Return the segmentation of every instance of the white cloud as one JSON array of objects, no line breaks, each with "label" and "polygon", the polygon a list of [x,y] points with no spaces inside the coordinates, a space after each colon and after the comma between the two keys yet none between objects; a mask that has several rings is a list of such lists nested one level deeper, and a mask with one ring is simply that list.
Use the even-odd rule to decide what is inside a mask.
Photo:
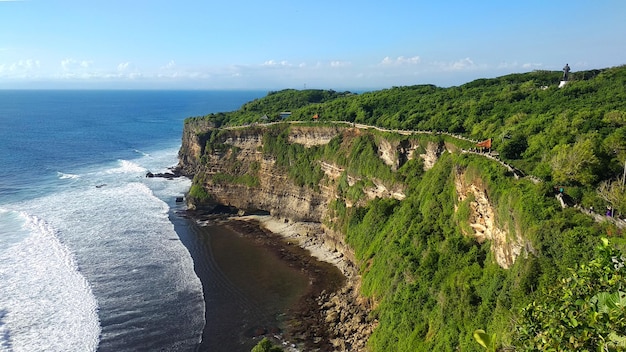
[{"label": "white cloud", "polygon": [[519,67],[519,65],[517,61],[513,61],[515,62],[501,62],[497,67],[497,69],[513,69]]},{"label": "white cloud", "polygon": [[268,60],[263,63],[262,66],[271,67],[290,67],[292,66],[288,61],[284,60],[279,62],[274,60]]},{"label": "white cloud", "polygon": [[64,71],[67,71],[79,69],[86,69],[90,67],[92,65],[93,61],[85,60],[77,60],[69,58],[65,59],[61,61],[61,66]]},{"label": "white cloud", "polygon": [[535,69],[539,68],[543,66],[541,63],[526,63],[522,65],[522,68],[527,69]]},{"label": "white cloud", "polygon": [[135,80],[144,77],[144,74],[138,71],[131,62],[121,62],[115,66],[103,67],[94,67],[93,61],[87,60],[77,60],[70,58],[61,60],[60,65],[62,70],[58,73],[49,75],[50,78],[63,80],[98,81]]},{"label": "white cloud", "polygon": [[462,70],[470,68],[475,66],[475,63],[468,57],[453,63],[451,67],[452,70]]},{"label": "white cloud", "polygon": [[330,62],[330,66],[335,68],[346,67],[351,66],[351,62],[347,61],[343,61],[335,60],[337,61],[332,61]]},{"label": "white cloud", "polygon": [[30,79],[40,77],[41,65],[40,60],[28,59],[23,60],[19,60],[15,62],[4,64],[0,64],[0,77],[12,79]]},{"label": "white cloud", "polygon": [[480,66],[476,64],[468,57],[464,58],[454,62],[434,62],[433,64],[441,70],[444,71],[465,71],[474,70],[482,68],[486,68],[484,66]]},{"label": "white cloud", "polygon": [[537,69],[543,67],[543,63],[525,63],[521,64],[516,61],[512,61],[514,62],[502,62],[496,66],[496,69],[501,70],[516,70],[521,68],[526,70],[531,69]]},{"label": "white cloud", "polygon": [[396,58],[395,59],[388,56],[387,56],[379,63],[382,65],[388,66],[397,65],[415,65],[421,63],[421,58],[418,56],[408,57],[400,56]]},{"label": "white cloud", "polygon": [[27,59],[29,60],[20,60],[17,62],[10,65],[10,70],[13,71],[26,71],[41,67],[40,66],[40,62],[37,60]]}]

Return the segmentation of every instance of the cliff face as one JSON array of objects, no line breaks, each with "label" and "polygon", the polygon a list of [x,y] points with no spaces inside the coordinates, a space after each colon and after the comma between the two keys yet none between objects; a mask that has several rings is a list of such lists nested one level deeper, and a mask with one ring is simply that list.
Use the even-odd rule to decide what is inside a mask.
[{"label": "cliff face", "polygon": [[[319,166],[325,176],[319,184],[319,189],[313,189],[296,185],[281,168],[276,166],[276,160],[266,157],[263,152],[263,136],[269,127],[252,126],[247,128],[217,129],[204,122],[198,123],[185,123],[182,146],[179,155],[181,170],[188,176],[201,175],[204,181],[203,186],[211,196],[210,203],[231,206],[250,213],[259,210],[266,211],[275,216],[288,218],[295,221],[307,221],[320,222],[326,218],[329,202],[337,198],[337,183],[345,169],[332,163],[320,162]],[[287,138],[290,143],[296,143],[308,147],[327,144],[336,136],[354,134],[354,130],[347,127],[322,127],[294,126],[289,129]],[[418,148],[417,144],[382,141],[379,150],[381,159],[395,170],[405,161],[412,158],[412,152]],[[379,180],[370,180],[371,184],[365,187],[364,192],[369,200],[375,197],[392,197],[398,199],[404,199],[402,187],[387,187]],[[256,184],[216,181],[222,174],[237,174],[241,175],[255,173]],[[348,175],[348,182],[351,186],[362,178]],[[428,155],[436,159],[436,151]],[[226,146],[223,148],[212,148],[207,143],[213,146]]]},{"label": "cliff face", "polygon": [[[405,198],[403,184],[390,185],[374,178],[364,180],[363,176],[347,173],[344,168],[331,162],[321,161],[311,167],[311,173],[316,166],[324,174],[317,188],[303,187],[296,184],[283,168],[277,166],[276,160],[263,152],[264,140],[269,131],[278,126],[260,125],[220,129],[203,120],[185,123],[182,145],[179,155],[181,169],[184,174],[196,177],[210,196],[209,204],[231,206],[246,212],[265,211],[274,216],[295,221],[316,222],[332,221],[329,214],[329,203],[340,198],[349,208],[375,198],[394,198],[400,200]],[[516,228],[507,224],[498,224],[486,190],[478,179],[473,182],[466,182],[462,174],[458,174],[454,180],[459,203],[471,196],[469,225],[474,232],[465,234],[473,236],[480,242],[490,240],[497,263],[504,268],[510,267],[527,246],[519,232],[509,233],[505,228]],[[416,139],[398,138],[386,138],[378,136],[376,140],[378,158],[395,172],[406,162],[414,158],[422,158],[424,171],[432,168],[442,154],[448,152],[458,152],[458,148],[450,143],[425,142],[421,143]],[[327,144],[339,135],[344,143],[368,132],[349,126],[310,126],[293,124],[285,130],[287,142],[301,145],[307,148]],[[363,197],[356,201],[347,198],[338,191],[338,186],[344,174],[350,187],[363,180]],[[328,231],[327,241],[335,248],[349,253],[341,235]],[[242,176],[254,174],[254,180],[242,181]]]},{"label": "cliff face", "polygon": [[[180,165],[184,173],[191,176],[202,174],[204,187],[211,196],[210,203],[232,206],[247,212],[261,210],[266,211],[275,216],[288,218],[297,221],[311,221],[320,222],[324,215],[329,202],[334,196],[332,189],[322,185],[318,191],[298,186],[280,169],[276,167],[276,161],[263,155],[263,135],[266,129],[262,127],[241,128],[218,130],[211,127],[205,129],[192,123],[186,123],[184,130],[183,141],[180,154]],[[324,144],[341,132],[341,128],[328,128],[320,129],[300,127],[291,130],[288,138],[290,142],[310,146]],[[254,173],[257,184],[249,184],[233,182],[216,182],[215,178],[225,174],[241,174]],[[206,131],[214,133],[212,144],[228,146],[222,149],[207,150],[206,142],[210,142],[211,134]]]},{"label": "cliff face", "polygon": [[[369,132],[365,129],[347,125],[330,126],[284,125],[257,125],[234,128],[216,128],[205,121],[191,121],[185,123],[179,166],[183,174],[194,177],[194,185],[202,187],[208,195],[203,204],[232,206],[244,212],[265,211],[278,218],[284,218],[285,223],[304,222],[315,229],[301,232],[298,242],[310,247],[322,247],[338,260],[336,264],[347,278],[347,284],[342,290],[319,298],[322,315],[332,331],[332,343],[339,350],[346,350],[345,342],[350,341],[351,350],[364,350],[366,342],[377,322],[365,318],[376,303],[359,296],[360,281],[359,270],[352,249],[347,245],[343,234],[325,226],[335,222],[337,214],[330,210],[333,201],[338,200],[347,207],[359,206],[374,198],[393,198],[400,200],[405,198],[406,186],[396,178],[391,181],[363,175],[342,165],[351,164],[344,160],[341,165],[329,160],[339,160],[332,157],[318,158],[299,172],[319,173],[319,182],[312,186],[298,185],[294,179],[292,163],[287,166],[266,150],[272,139],[281,138],[289,145],[299,144],[301,151],[321,145],[333,146],[345,156],[358,159],[349,149],[367,137],[375,159],[396,174],[406,172],[402,167],[413,159],[420,158],[423,170],[412,169],[408,172],[424,172],[433,168],[443,153],[459,153],[457,145],[432,139],[423,139]],[[489,240],[497,262],[503,268],[509,268],[527,247],[520,232],[508,233],[511,224],[498,222],[486,189],[479,179],[468,181],[462,171],[455,176],[457,203],[469,202],[469,216],[465,234],[476,238],[479,243]],[[356,184],[359,192],[357,196],[349,194]],[[188,196],[193,208],[199,200]],[[300,155],[292,155],[291,162],[298,159]],[[349,309],[352,313],[342,314]]]},{"label": "cliff face", "polygon": [[[459,203],[471,197],[469,204],[469,225],[473,232],[469,233],[465,233],[465,235],[473,236],[481,243],[487,240],[491,240],[491,249],[498,264],[504,268],[509,268],[528,245],[524,240],[518,229],[514,233],[510,233],[506,229],[512,226],[504,226],[498,223],[493,206],[491,205],[487,191],[480,180],[475,180],[469,181],[465,180],[464,174],[461,172],[456,174],[455,181],[455,186]],[[517,229],[517,225],[512,227]]]}]

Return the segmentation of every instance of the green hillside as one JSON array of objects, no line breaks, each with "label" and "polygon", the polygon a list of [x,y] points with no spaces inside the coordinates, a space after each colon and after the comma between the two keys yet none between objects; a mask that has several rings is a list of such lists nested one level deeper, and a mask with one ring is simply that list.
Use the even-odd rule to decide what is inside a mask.
[{"label": "green hillside", "polygon": [[[626,66],[574,73],[566,87],[557,88],[562,73],[541,71],[477,80],[458,87],[443,88],[427,85],[393,88],[359,95],[316,90],[274,92],[231,113],[204,116],[221,126],[261,122],[262,115],[277,120],[280,112],[291,111],[289,119],[309,121],[317,114],[320,121],[346,121],[395,129],[445,131],[477,140],[491,139],[500,158],[536,180],[516,179],[497,162],[471,154],[444,154],[430,171],[423,172],[418,158],[405,163],[395,172],[381,161],[377,153],[377,132],[371,132],[350,140],[335,139],[327,145],[309,148],[288,144],[278,126],[262,151],[283,163],[299,186],[316,188],[319,175],[304,170],[320,160],[332,161],[354,176],[373,177],[391,183],[402,183],[407,191],[404,200],[378,199],[349,208],[342,199],[332,204],[333,220],[329,225],[343,232],[358,258],[363,279],[362,293],[379,303],[374,313],[380,324],[368,343],[373,351],[478,351],[482,349],[472,335],[477,328],[497,335],[497,346],[526,350],[540,349],[573,350],[595,349],[603,341],[607,350],[617,349],[626,333],[624,310],[619,292],[626,290],[623,262],[613,249],[596,248],[607,235],[613,247],[624,248],[623,232],[611,222],[598,222],[585,210],[591,207],[603,213],[610,205],[618,215],[626,213],[626,195],[622,182],[626,152]],[[470,199],[459,201],[455,187],[458,177],[481,184],[487,191],[498,223],[512,234],[521,234],[526,242],[525,251],[508,270],[496,265],[489,243],[480,244],[474,237],[466,236]],[[364,184],[339,183],[343,198],[358,201]],[[568,203],[582,207],[562,208],[554,196],[561,188]],[[447,137],[439,135],[429,138],[442,144]],[[609,301],[602,297],[612,294],[618,295]]]}]

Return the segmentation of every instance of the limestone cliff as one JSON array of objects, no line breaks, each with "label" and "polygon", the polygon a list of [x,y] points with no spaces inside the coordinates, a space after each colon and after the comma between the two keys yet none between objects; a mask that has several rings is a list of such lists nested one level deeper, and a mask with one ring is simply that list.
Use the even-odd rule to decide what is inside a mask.
[{"label": "limestone cliff", "polygon": [[[338,350],[365,350],[365,345],[377,322],[368,318],[373,302],[359,295],[360,279],[354,255],[341,233],[328,227],[334,220],[329,211],[329,203],[342,196],[338,190],[344,176],[348,186],[362,185],[362,199],[345,199],[346,206],[350,207],[376,197],[392,197],[400,200],[404,198],[403,185],[389,183],[375,178],[365,180],[362,175],[351,173],[333,162],[321,161],[316,165],[311,165],[311,169],[318,167],[323,176],[316,188],[298,186],[284,168],[278,167],[276,159],[263,152],[265,137],[275,134],[275,126],[249,126],[242,128],[218,128],[204,121],[189,121],[184,125],[183,141],[179,156],[181,173],[195,178],[194,184],[200,185],[209,195],[203,205],[225,205],[234,207],[244,212],[265,211],[277,218],[285,219],[285,223],[299,222],[307,231],[298,231],[297,242],[307,249],[321,248],[334,258],[331,262],[339,267],[348,280],[346,286],[339,291],[326,293],[318,298],[323,321],[327,322],[332,345]],[[356,128],[347,126],[307,126],[293,125],[279,133],[287,132],[287,142],[299,144],[306,148],[327,144],[336,137],[347,143],[365,133]],[[378,157],[395,171],[408,160],[418,156],[419,144],[415,141],[377,138]],[[440,153],[440,145],[430,145],[425,152],[431,157],[430,164]],[[199,205],[197,199],[188,196],[191,207]]]},{"label": "limestone cliff", "polygon": [[[530,246],[524,240],[517,226],[507,226],[510,224],[500,224],[496,219],[494,208],[490,202],[487,190],[480,179],[466,180],[464,173],[459,169],[455,176],[455,187],[459,203],[468,200],[469,202],[469,217],[467,220],[473,232],[465,234],[474,237],[481,243],[487,240],[491,241],[491,249],[498,264],[504,268],[509,268],[515,261],[518,256],[523,253],[526,246]],[[512,228],[516,229],[513,234],[505,229]],[[509,221],[515,221],[512,219],[506,219]]]},{"label": "limestone cliff", "polygon": [[[308,221],[321,222],[326,219],[329,202],[338,198],[336,186],[339,179],[345,171],[341,166],[321,161],[318,165],[325,175],[317,189],[298,186],[276,165],[276,161],[263,153],[263,135],[273,126],[250,126],[243,128],[217,129],[206,122],[193,122],[185,123],[182,146],[179,155],[181,171],[191,177],[199,175],[202,180],[202,184],[211,197],[210,203],[231,206],[250,213],[259,210],[266,211],[275,216],[288,218],[295,221]],[[349,138],[357,132],[352,128],[340,126],[328,127],[294,126],[288,129],[288,141],[308,147],[326,144],[339,134]],[[381,159],[395,170],[407,160],[413,157],[413,151],[419,147],[416,143],[402,142],[391,142],[381,139],[379,151]],[[401,185],[388,186],[380,180],[373,179],[362,189],[368,199],[383,197],[405,198]],[[219,178],[227,174],[233,176],[254,175],[254,184],[239,182],[220,182]],[[357,175],[348,175],[348,181],[351,186],[362,178]],[[432,152],[431,159],[437,157]]]},{"label": "limestone cliff", "polygon": [[[385,182],[381,180],[347,172],[344,167],[327,161],[319,161],[310,166],[311,170],[318,168],[324,175],[315,187],[303,187],[295,183],[284,168],[278,167],[276,159],[263,152],[265,138],[274,133],[285,133],[288,143],[300,144],[306,148],[328,144],[337,137],[345,144],[369,132],[365,129],[347,125],[325,125],[315,126],[300,124],[282,125],[255,125],[227,128],[217,128],[209,122],[201,120],[189,120],[184,126],[182,146],[179,154],[181,172],[191,177],[196,176],[196,180],[209,194],[208,204],[232,206],[244,212],[265,211],[276,217],[299,221],[322,223],[332,221],[329,211],[329,203],[339,198],[349,207],[361,204],[376,197],[402,200],[405,196],[402,184]],[[473,232],[465,234],[475,236],[480,243],[488,239],[492,244],[492,250],[499,265],[507,269],[528,246],[519,232],[511,233],[505,229],[517,227],[507,224],[499,224],[485,188],[478,179],[467,182],[462,173],[458,173],[455,182],[459,204],[471,195],[469,225]],[[443,153],[460,151],[454,144],[407,138],[387,138],[378,134],[375,139],[378,158],[395,172],[407,161],[417,157],[422,158],[424,171],[431,169]],[[361,181],[363,197],[356,200],[347,197],[338,190],[343,176],[350,187]],[[342,250],[349,251],[338,234],[327,238],[332,247],[341,242]]]},{"label": "limestone cliff", "polygon": [[[374,156],[395,174],[406,172],[401,168],[410,161],[420,157],[424,173],[433,167],[444,153],[456,153],[460,151],[457,146],[434,137],[426,138],[382,133],[347,124],[327,125],[287,124],[218,128],[203,120],[188,120],[184,127],[179,167],[182,173],[194,178],[194,185],[202,188],[208,196],[204,199],[188,198],[192,207],[198,205],[201,200],[204,205],[225,205],[235,207],[243,213],[262,210],[288,223],[299,222],[310,224],[307,231],[303,231],[298,242],[309,247],[322,247],[340,261],[334,262],[348,278],[346,287],[340,292],[320,297],[321,312],[332,330],[333,342],[338,351],[347,349],[346,340],[352,350],[362,350],[376,323],[364,318],[375,303],[358,296],[360,284],[359,271],[354,254],[340,231],[331,228],[336,219],[331,204],[338,200],[347,207],[359,206],[374,198],[393,198],[400,200],[405,198],[406,186],[396,178],[392,180],[363,175],[347,167],[348,162],[338,163],[333,156],[314,160],[302,172],[319,173],[315,184],[304,186],[296,182],[291,167],[266,150],[267,144],[280,137],[288,145],[301,145],[301,151],[319,146],[332,145],[344,155],[357,158],[346,151],[366,135]],[[505,229],[516,227],[498,223],[486,189],[478,179],[468,181],[461,170],[454,179],[458,203],[469,202],[469,226],[465,226],[466,234],[473,236],[480,242],[490,240],[498,265],[507,269],[526,248],[520,232],[510,233]],[[352,313],[347,316],[340,312],[349,309]],[[292,155],[291,163],[298,159],[299,155]],[[349,193],[355,189],[356,195]]]}]

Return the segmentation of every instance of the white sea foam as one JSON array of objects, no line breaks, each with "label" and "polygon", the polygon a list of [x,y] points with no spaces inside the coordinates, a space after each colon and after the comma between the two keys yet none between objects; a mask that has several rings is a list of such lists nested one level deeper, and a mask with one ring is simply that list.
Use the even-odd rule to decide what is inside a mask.
[{"label": "white sea foam", "polygon": [[[204,304],[201,284],[195,273],[190,255],[180,241],[171,241],[178,238],[170,219],[168,203],[189,188],[189,180],[184,178],[171,180],[143,177],[148,169],[161,172],[176,161],[176,151],[172,149],[133,160],[119,160],[116,164],[72,171],[77,177],[70,186],[62,185],[57,192],[8,207],[15,210],[0,209],[0,306],[0,351],[46,351],[65,350],[88,351],[100,347],[106,350],[115,350],[132,346],[145,346],[141,336],[146,334],[163,338],[150,338],[155,348],[166,348],[175,335],[181,342],[199,340],[204,326]],[[10,242],[2,231],[11,233],[15,239]],[[13,232],[4,227],[5,223],[13,223]],[[10,287],[10,294],[4,294],[4,287]],[[179,321],[174,326],[166,321]]]},{"label": "white sea foam", "polygon": [[37,217],[23,213],[24,220],[23,225],[30,235],[0,253],[0,286],[2,293],[0,297],[0,351],[67,351],[70,346],[77,351],[93,351],[97,348],[100,332],[96,301],[88,282],[80,273],[73,256],[69,249],[58,240],[55,229],[45,221]]},{"label": "white sea foam", "polygon": [[62,179],[76,179],[80,178],[80,175],[65,173],[61,172],[57,172],[59,178]]},{"label": "white sea foam", "polygon": [[149,158],[150,154],[137,149],[132,150],[136,153],[140,154],[144,156],[148,156]]},{"label": "white sea foam", "polygon": [[[169,207],[166,201],[172,201],[189,187],[189,180],[184,178],[169,180],[161,178],[144,178],[145,173],[148,168],[157,172],[176,161],[176,151],[165,153],[158,152],[135,160],[119,160],[117,164],[76,172],[82,176],[69,187],[48,196],[33,200],[22,205],[24,209],[45,219],[56,228],[62,241],[74,252],[82,273],[90,282],[98,302],[102,324],[101,343],[103,349],[113,350],[125,347],[115,344],[122,340],[131,345],[142,337],[136,333],[137,329],[171,339],[172,335],[187,341],[199,339],[204,325],[204,304],[201,284],[195,273],[190,255],[180,241],[171,241],[178,238],[169,217]],[[184,326],[178,327],[169,326],[162,321],[165,315],[169,320],[185,321]],[[179,297],[186,297],[183,305]],[[175,329],[184,328],[184,334]],[[165,345],[157,348],[169,348]]]},{"label": "white sea foam", "polygon": [[147,170],[145,168],[132,161],[126,160],[119,160],[118,159],[119,167],[107,170],[107,173],[111,174],[128,173],[139,173],[144,172]]},{"label": "white sea foam", "polygon": [[25,238],[30,234],[23,226],[25,219],[22,213],[3,208],[0,208],[0,254],[11,246],[19,242]]}]

